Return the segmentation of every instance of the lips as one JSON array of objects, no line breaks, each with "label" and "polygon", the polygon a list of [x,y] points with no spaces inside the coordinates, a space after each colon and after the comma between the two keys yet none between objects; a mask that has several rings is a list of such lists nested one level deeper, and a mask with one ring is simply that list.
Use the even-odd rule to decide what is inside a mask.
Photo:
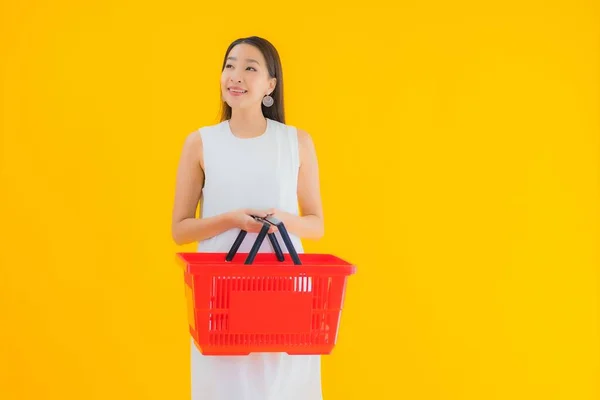
[{"label": "lips", "polygon": [[244,89],[239,87],[230,87],[229,89],[228,87],[228,92],[229,92],[234,95],[241,95],[247,93],[247,90]]}]

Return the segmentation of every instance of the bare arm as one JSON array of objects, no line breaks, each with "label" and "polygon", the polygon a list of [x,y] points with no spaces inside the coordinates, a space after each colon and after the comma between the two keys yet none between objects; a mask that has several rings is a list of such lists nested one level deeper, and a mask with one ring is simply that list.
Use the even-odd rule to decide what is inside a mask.
[{"label": "bare arm", "polygon": [[324,222],[320,188],[318,161],[314,144],[310,135],[305,131],[298,129],[298,136],[300,159],[300,167],[299,171],[297,191],[300,210],[300,216],[292,214],[279,210],[274,210],[275,216],[283,222],[289,232],[302,238],[313,239],[320,239],[324,234]]},{"label": "bare arm", "polygon": [[177,171],[176,184],[172,217],[172,237],[176,244],[181,245],[209,238],[234,227],[234,219],[231,214],[223,214],[208,218],[195,219],[195,212],[201,196],[204,183],[204,176],[202,154],[202,140],[199,132],[194,132],[187,137],[184,143]]}]

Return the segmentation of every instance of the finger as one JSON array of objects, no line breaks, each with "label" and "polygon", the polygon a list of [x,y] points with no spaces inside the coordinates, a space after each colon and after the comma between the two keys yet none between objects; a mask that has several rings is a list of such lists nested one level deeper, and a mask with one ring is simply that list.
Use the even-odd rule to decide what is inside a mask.
[{"label": "finger", "polygon": [[255,221],[252,224],[252,228],[254,232],[261,232],[259,231],[263,228],[263,224]]},{"label": "finger", "polygon": [[250,216],[248,216],[248,219],[245,224],[246,229],[245,230],[249,232],[257,232],[261,229],[262,225],[262,224]]}]

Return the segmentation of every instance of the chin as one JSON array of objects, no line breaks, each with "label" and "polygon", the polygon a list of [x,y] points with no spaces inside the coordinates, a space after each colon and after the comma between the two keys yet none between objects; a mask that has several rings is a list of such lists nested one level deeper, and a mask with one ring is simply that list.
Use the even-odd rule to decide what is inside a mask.
[{"label": "chin", "polygon": [[233,101],[235,102],[228,102],[229,106],[233,109],[246,109],[251,108],[251,104],[248,104],[244,102],[237,102]]}]

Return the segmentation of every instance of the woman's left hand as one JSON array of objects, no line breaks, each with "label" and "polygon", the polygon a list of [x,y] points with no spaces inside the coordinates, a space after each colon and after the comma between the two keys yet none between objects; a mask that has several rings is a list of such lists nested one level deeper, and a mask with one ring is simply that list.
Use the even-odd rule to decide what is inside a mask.
[{"label": "woman's left hand", "polygon": [[[293,217],[293,215],[282,210],[275,208],[271,208],[266,210],[267,215],[273,217],[277,219],[283,223],[286,227],[291,222],[289,217]],[[278,230],[277,227],[273,226],[272,227],[276,231]]]}]

